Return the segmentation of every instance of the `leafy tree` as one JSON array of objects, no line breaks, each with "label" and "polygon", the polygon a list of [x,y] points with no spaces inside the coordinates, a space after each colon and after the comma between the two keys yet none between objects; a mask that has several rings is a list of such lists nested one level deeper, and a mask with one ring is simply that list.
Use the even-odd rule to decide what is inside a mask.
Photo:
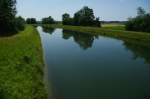
[{"label": "leafy tree", "polygon": [[42,20],[42,24],[54,24],[55,22],[55,20],[50,16],[47,18],[43,18]]},{"label": "leafy tree", "polygon": [[99,26],[97,27],[102,26],[99,24],[101,24],[98,17],[97,19],[96,17],[96,20],[94,14],[93,9],[91,9],[86,6],[84,7],[80,10],[74,14],[74,21],[75,25],[88,26]]},{"label": "leafy tree", "polygon": [[25,19],[20,16],[16,18],[16,24],[15,24],[18,30],[24,30],[25,26]]},{"label": "leafy tree", "polygon": [[62,15],[62,19],[63,21],[62,20],[63,25],[73,25],[73,20],[68,13],[66,13]]},{"label": "leafy tree", "polygon": [[0,32],[3,33],[12,32],[16,32],[17,30],[16,31],[16,26],[14,25],[15,21],[16,9],[16,5],[15,7],[16,3],[16,0],[0,0]]},{"label": "leafy tree", "polygon": [[16,33],[20,30],[23,30],[24,28],[24,26],[25,22],[23,18],[19,16],[20,17],[16,17],[16,12],[17,14],[16,7],[16,0],[0,0],[0,35],[9,35],[15,33]]},{"label": "leafy tree", "polygon": [[36,24],[37,22],[35,18],[27,18],[26,21],[27,24]]},{"label": "leafy tree", "polygon": [[74,25],[79,26],[80,24],[80,19],[81,15],[79,13],[75,13],[74,16],[73,20],[74,18]]},{"label": "leafy tree", "polygon": [[142,7],[138,7],[137,10],[137,15],[140,16],[145,15],[146,12],[145,11]]},{"label": "leafy tree", "polygon": [[66,14],[63,14],[62,18],[64,26],[65,25],[69,25],[84,26],[89,26],[100,27],[101,25],[101,21],[100,23],[99,18],[95,18],[94,14],[93,9],[90,9],[90,8],[86,6],[82,8],[82,9],[75,13],[73,18],[71,18],[69,14],[65,13]]},{"label": "leafy tree", "polygon": [[96,19],[94,22],[93,26],[100,27],[101,27],[101,23],[99,17],[97,18]]},{"label": "leafy tree", "polygon": [[[95,17],[92,9],[91,9],[86,6],[84,7],[76,13],[75,14],[74,16],[75,22],[76,23],[78,24],[77,25],[87,26],[91,26],[93,24]],[[75,25],[76,25],[76,24],[75,24]]]},{"label": "leafy tree", "polygon": [[126,22],[126,30],[135,31],[141,31],[146,32],[150,32],[150,14],[149,13],[145,13],[145,11],[140,7],[139,6],[137,13],[139,14],[134,18],[129,18],[128,22]]},{"label": "leafy tree", "polygon": [[67,13],[66,13],[62,15],[62,20],[65,20],[70,18],[70,15]]}]

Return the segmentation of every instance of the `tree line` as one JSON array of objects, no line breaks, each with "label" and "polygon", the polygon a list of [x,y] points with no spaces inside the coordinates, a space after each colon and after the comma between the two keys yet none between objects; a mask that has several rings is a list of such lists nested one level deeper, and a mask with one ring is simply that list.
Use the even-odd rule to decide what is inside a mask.
[{"label": "tree line", "polygon": [[144,9],[140,7],[137,9],[137,16],[133,18],[129,18],[129,19],[126,23],[126,30],[133,31],[149,32],[150,32],[150,13],[146,13]]},{"label": "tree line", "polygon": [[[97,27],[101,27],[101,23],[99,19],[100,18],[95,18],[94,14],[93,9],[90,9],[90,8],[86,6],[82,8],[82,9],[75,13],[73,18],[72,19],[68,13],[63,14],[62,17],[62,23],[63,25],[67,25],[82,26],[90,26]],[[43,18],[41,22],[43,24],[51,24],[58,23],[50,16],[46,18]]]},{"label": "tree line", "polygon": [[27,18],[26,21],[27,24],[55,24],[57,22],[50,16],[48,17],[42,18],[42,20],[38,22],[36,19],[37,18]]},{"label": "tree line", "polygon": [[[100,19],[95,17],[94,14],[93,9],[90,9],[90,8],[86,6],[84,7],[75,13],[73,17],[71,17],[68,13],[64,13],[62,16],[62,24],[65,25],[82,26],[100,27],[101,27],[101,23],[104,21],[100,21]],[[140,6],[137,10],[137,16],[133,18],[129,18],[129,20],[125,22],[124,21],[120,23],[124,24],[125,23],[125,29],[129,31],[137,31],[146,32],[150,32],[150,14],[145,12],[146,11],[142,8]],[[48,20],[48,18],[43,18],[42,21],[43,24],[53,24],[57,22],[50,16]]]},{"label": "tree line", "polygon": [[[17,13],[16,8],[16,0],[0,0],[0,35],[12,33],[16,33],[21,30],[24,30],[25,24],[36,24],[38,23],[36,19],[37,18],[27,18],[26,20],[20,16],[16,16]],[[95,17],[93,9],[90,8],[86,6],[84,7],[75,13],[73,17],[72,17],[67,13],[63,14],[62,17],[62,24],[65,25],[83,26],[100,27],[101,27],[101,23],[100,19]],[[138,14],[137,16],[133,18],[129,18],[125,25],[126,30],[133,31],[137,31],[150,32],[150,14],[145,12],[145,11],[143,8],[139,7],[137,13]],[[57,23],[50,15],[49,17],[43,18],[41,22],[39,23],[46,24],[52,24]]]}]

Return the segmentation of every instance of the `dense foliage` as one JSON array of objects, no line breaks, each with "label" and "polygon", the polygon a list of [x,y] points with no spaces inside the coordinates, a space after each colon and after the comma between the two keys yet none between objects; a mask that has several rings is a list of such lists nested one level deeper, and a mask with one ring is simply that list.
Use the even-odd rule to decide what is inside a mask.
[{"label": "dense foliage", "polygon": [[23,23],[24,19],[20,17],[17,17],[16,19],[16,0],[0,0],[0,35],[4,35],[2,34],[6,35],[10,33],[15,33],[21,29],[21,31],[24,27],[24,21]]},{"label": "dense foliage", "polygon": [[37,22],[35,18],[27,18],[26,21],[27,24],[36,24]]},{"label": "dense foliage", "polygon": [[73,25],[73,17],[72,19],[68,13],[66,13],[62,15],[62,21],[63,19],[62,24],[67,25]]},{"label": "dense foliage", "polygon": [[54,24],[55,22],[55,20],[50,16],[46,18],[43,18],[42,20],[42,24]]},{"label": "dense foliage", "polygon": [[83,26],[89,26],[100,27],[101,25],[101,21],[100,23],[99,18],[95,18],[94,14],[93,9],[90,9],[90,8],[86,6],[82,8],[82,9],[75,13],[73,18],[71,18],[69,14],[66,13],[62,15],[62,22],[64,25],[68,25]]},{"label": "dense foliage", "polygon": [[145,13],[144,8],[143,10],[140,6],[138,9],[137,15],[138,14],[135,18],[129,18],[129,20],[126,24],[126,30],[135,31],[141,31],[146,32],[150,32],[150,14],[149,13]]},{"label": "dense foliage", "polygon": [[15,23],[17,24],[15,24],[19,31],[20,30],[24,30],[25,26],[24,27],[25,23],[24,17],[23,19],[20,15],[19,17],[16,17],[16,22]]}]

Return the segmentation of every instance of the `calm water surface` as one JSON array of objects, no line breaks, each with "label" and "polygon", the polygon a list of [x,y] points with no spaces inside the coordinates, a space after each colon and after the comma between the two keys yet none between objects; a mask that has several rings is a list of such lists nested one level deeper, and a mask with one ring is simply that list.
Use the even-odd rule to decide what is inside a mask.
[{"label": "calm water surface", "polygon": [[45,55],[45,60],[48,66],[48,72],[49,82],[53,87],[54,99],[150,99],[150,48],[144,48],[144,47],[120,40],[108,37],[97,35],[92,35],[58,29],[46,28],[38,27],[38,31],[40,32],[41,37]]}]

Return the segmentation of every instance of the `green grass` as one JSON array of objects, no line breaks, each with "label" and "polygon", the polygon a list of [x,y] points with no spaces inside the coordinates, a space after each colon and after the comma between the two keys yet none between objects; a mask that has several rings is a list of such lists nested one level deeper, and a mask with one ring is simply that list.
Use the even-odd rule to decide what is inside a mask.
[{"label": "green grass", "polygon": [[150,47],[150,33],[140,32],[128,31],[117,29],[119,30],[111,29],[107,29],[103,27],[101,28],[95,27],[91,27],[75,26],[71,26],[63,25],[56,24],[52,25],[44,25],[44,26],[56,28],[62,28],[68,30],[75,31],[79,32],[92,34],[96,35],[100,35],[107,36],[115,38],[120,39],[127,41],[134,42],[136,44],[141,44],[143,46]]},{"label": "green grass", "polygon": [[42,54],[42,50],[40,38],[38,33],[36,29],[32,26],[28,26],[30,25],[26,26],[25,30],[13,36],[9,37],[0,37],[0,99],[45,99],[47,98],[47,94],[44,85],[44,71],[43,73],[44,67],[44,63]]}]

